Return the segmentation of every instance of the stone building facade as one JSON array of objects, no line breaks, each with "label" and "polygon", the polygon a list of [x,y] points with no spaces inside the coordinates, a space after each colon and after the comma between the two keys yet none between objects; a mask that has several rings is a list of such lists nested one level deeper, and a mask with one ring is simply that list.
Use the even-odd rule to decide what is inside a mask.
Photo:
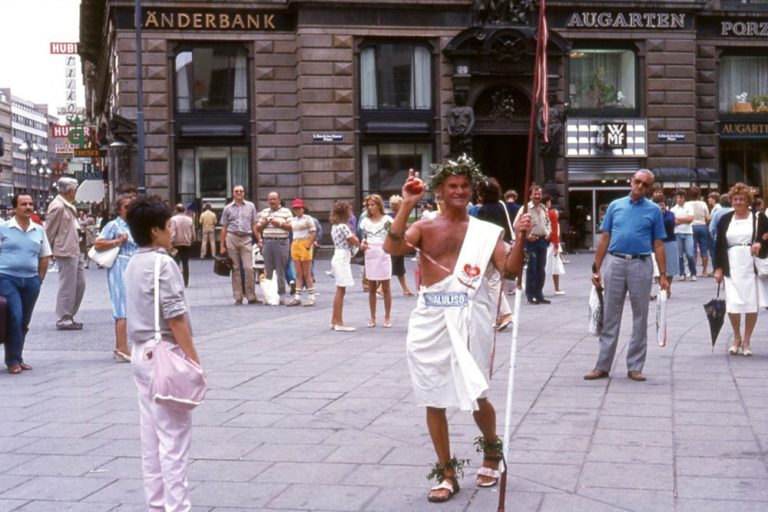
[{"label": "stone building facade", "polygon": [[[422,0],[405,4],[395,1],[276,0],[260,2],[190,1],[183,4],[143,0],[142,21],[146,188],[173,201],[225,203],[235,182],[245,184],[249,196],[262,204],[270,190],[278,190],[286,200],[301,196],[322,219],[336,198],[359,202],[367,193],[396,193],[409,166],[426,173],[430,164],[459,151],[468,151],[506,188],[521,188],[527,149],[532,77],[537,3],[528,1]],[[628,176],[638,167],[653,167],[668,188],[699,183],[704,189],[725,187],[744,179],[768,193],[768,156],[761,141],[768,136],[768,11],[762,2],[691,0],[655,2],[548,1],[549,41],[549,89],[554,109],[550,122],[553,143],[546,145],[535,135],[535,179],[560,196],[566,222],[573,227],[571,242],[590,245],[601,205],[626,192]],[[82,0],[80,53],[83,60],[90,121],[100,128],[101,143],[125,142],[128,148],[110,156],[109,180],[136,183],[136,58],[133,1]]]},{"label": "stone building facade", "polygon": [[10,99],[0,92],[0,136],[2,147],[0,159],[0,208],[7,208],[11,203],[10,199],[7,195],[9,190],[12,191],[13,164],[12,148],[12,121],[11,104]]}]

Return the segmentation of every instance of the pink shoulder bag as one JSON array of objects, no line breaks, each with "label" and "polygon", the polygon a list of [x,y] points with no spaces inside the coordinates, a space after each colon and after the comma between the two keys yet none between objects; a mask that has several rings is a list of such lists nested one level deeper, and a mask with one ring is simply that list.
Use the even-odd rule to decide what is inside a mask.
[{"label": "pink shoulder bag", "polygon": [[163,340],[161,336],[159,322],[160,311],[159,294],[159,275],[162,256],[157,254],[155,258],[154,277],[154,311],[155,329],[154,338],[156,345],[154,352],[154,361],[155,367],[150,383],[150,393],[156,403],[166,406],[187,410],[191,410],[203,402],[207,389],[207,384],[202,367],[193,361],[187,358],[182,349],[175,343]]}]

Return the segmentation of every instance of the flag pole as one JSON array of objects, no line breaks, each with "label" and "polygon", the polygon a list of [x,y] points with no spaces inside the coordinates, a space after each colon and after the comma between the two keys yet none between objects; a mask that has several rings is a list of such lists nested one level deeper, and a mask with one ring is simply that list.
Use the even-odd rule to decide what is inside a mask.
[{"label": "flag pole", "polygon": [[[544,144],[548,142],[548,125],[549,107],[547,93],[547,50],[548,29],[546,19],[546,0],[540,0],[536,36],[536,43],[535,62],[529,121],[527,153],[525,172],[525,187],[523,193],[523,213],[527,213],[531,182],[536,132],[536,120],[540,108],[543,127],[542,132]],[[506,487],[509,467],[508,463],[511,432],[511,422],[517,347],[519,332],[521,303],[524,289],[524,281],[527,269],[526,263],[516,281],[516,289],[512,335],[510,351],[508,384],[506,401],[502,459],[503,469],[500,480],[499,497],[497,512],[505,512]],[[522,231],[515,243],[525,243],[528,234]]]}]

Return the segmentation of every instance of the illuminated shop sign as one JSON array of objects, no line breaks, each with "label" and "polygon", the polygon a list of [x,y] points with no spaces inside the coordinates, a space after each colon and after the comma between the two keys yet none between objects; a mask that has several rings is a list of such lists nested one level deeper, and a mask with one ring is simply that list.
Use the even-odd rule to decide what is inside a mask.
[{"label": "illuminated shop sign", "polygon": [[607,123],[602,124],[602,144],[604,148],[613,149],[626,149],[627,145],[627,124],[625,123],[607,122]]},{"label": "illuminated shop sign", "polygon": [[566,121],[566,138],[565,143],[566,157],[570,158],[589,157],[622,157],[643,158],[647,156],[647,124],[645,119],[599,119],[585,118],[579,119],[573,118]]}]

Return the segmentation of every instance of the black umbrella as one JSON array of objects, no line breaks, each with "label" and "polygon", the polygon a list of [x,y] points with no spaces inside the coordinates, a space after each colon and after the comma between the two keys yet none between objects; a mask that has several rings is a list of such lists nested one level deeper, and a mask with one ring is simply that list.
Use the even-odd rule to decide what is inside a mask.
[{"label": "black umbrella", "polygon": [[712,351],[714,351],[714,345],[721,329],[724,323],[726,313],[725,300],[719,298],[720,290],[720,283],[718,283],[717,296],[705,304],[703,305],[707,319],[709,323],[712,347]]}]

